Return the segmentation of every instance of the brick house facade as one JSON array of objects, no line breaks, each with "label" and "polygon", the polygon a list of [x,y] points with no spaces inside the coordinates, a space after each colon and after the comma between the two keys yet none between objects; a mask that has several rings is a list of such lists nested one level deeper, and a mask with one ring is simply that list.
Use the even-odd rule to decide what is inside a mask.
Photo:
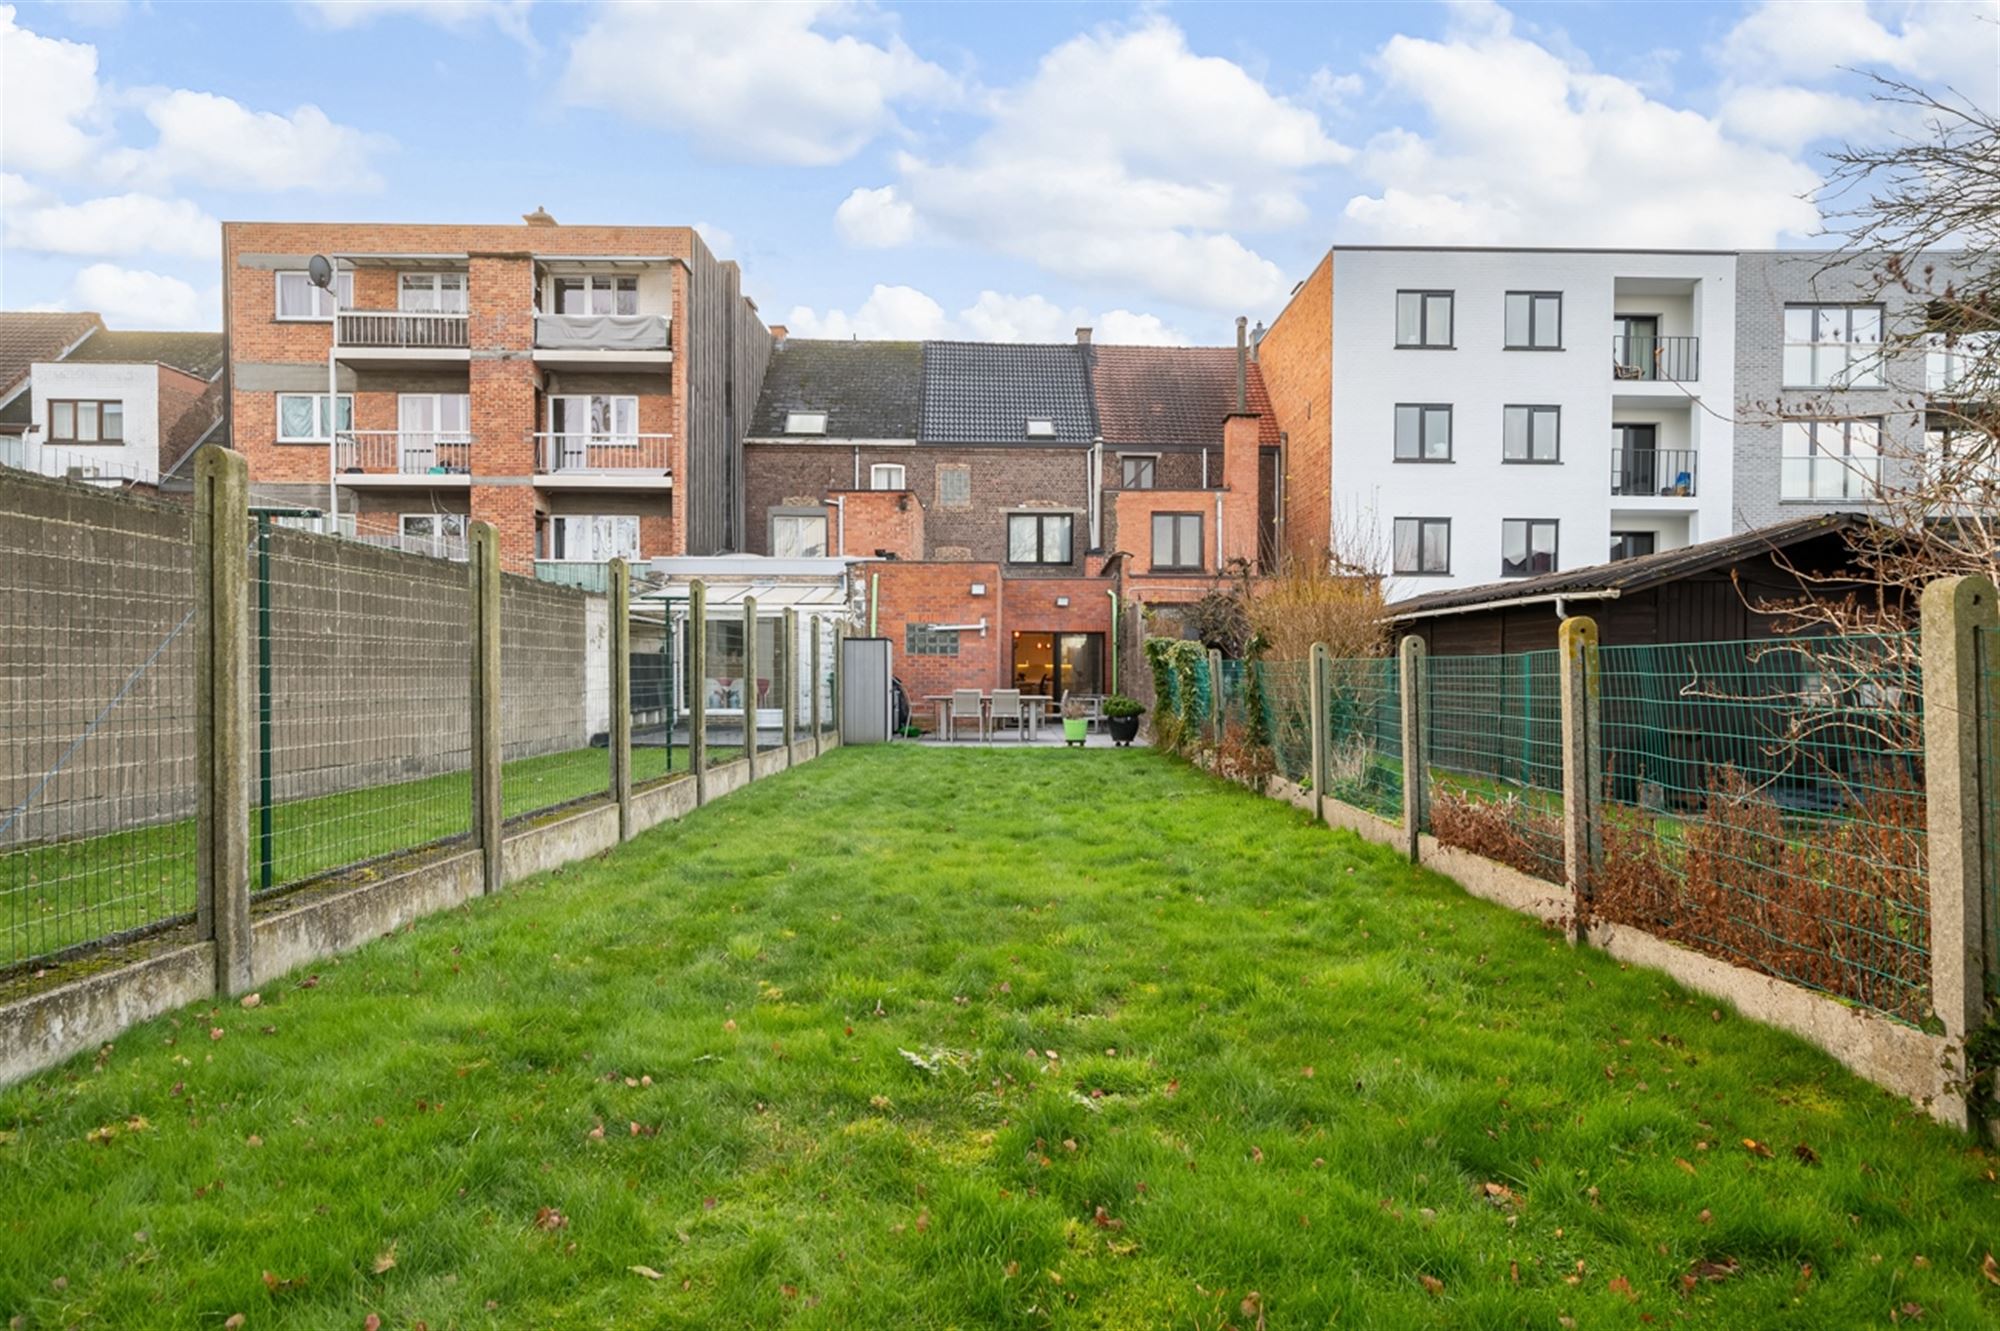
[{"label": "brick house facade", "polygon": [[[741,403],[754,399],[771,340],[742,294],[735,264],[717,261],[690,227],[560,226],[539,211],[519,225],[225,223],[224,300],[233,442],[249,461],[254,502],[341,512],[344,527],[371,538],[452,537],[470,517],[497,525],[504,564],[523,571],[535,560],[711,553],[740,543]],[[330,257],[337,271],[340,311],[303,276],[313,255]],[[340,407],[326,404],[330,356]]]}]

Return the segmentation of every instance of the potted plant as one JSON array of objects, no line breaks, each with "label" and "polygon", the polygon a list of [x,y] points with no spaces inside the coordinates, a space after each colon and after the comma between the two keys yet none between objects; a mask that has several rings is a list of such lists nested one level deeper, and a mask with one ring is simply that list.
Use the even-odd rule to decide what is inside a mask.
[{"label": "potted plant", "polygon": [[1061,708],[1065,744],[1071,746],[1081,746],[1086,743],[1089,712],[1079,695],[1072,693],[1065,696]]},{"label": "potted plant", "polygon": [[1123,695],[1114,695],[1105,701],[1104,714],[1107,720],[1110,737],[1118,746],[1129,746],[1137,735],[1141,717],[1146,709],[1134,700]]}]

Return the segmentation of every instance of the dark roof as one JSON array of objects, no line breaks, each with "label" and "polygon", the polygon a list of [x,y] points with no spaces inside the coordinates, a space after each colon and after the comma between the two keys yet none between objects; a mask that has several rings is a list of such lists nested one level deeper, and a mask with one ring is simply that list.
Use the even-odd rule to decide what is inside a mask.
[{"label": "dark roof", "polygon": [[787,414],[796,411],[822,411],[828,414],[826,437],[836,439],[913,439],[917,437],[923,382],[923,351],[920,342],[832,341],[789,339],[774,349],[751,424],[751,437],[784,436]]},{"label": "dark roof", "polygon": [[220,373],[223,363],[223,337],[222,333],[100,330],[64,359],[71,362],[116,363],[157,363],[181,370],[204,380],[212,380]]},{"label": "dark roof", "polygon": [[[1185,445],[1215,447],[1221,444],[1224,417],[1236,410],[1236,351],[1234,347],[1174,347],[1105,345],[1092,347],[1092,381],[1102,437],[1111,445]],[[1258,366],[1252,362],[1245,377],[1248,409],[1260,415],[1260,443],[1275,447],[1281,441]]]},{"label": "dark roof", "polygon": [[1739,561],[1864,526],[1871,521],[1865,514],[1825,512],[1641,557],[1470,587],[1436,592],[1391,603],[1385,612],[1392,621],[1445,612],[1468,611],[1530,598],[1564,595],[1596,596],[1633,592],[1734,564]]},{"label": "dark roof", "polygon": [[57,360],[71,346],[102,326],[99,316],[88,312],[0,312],[0,396],[10,392],[25,379],[33,362]]},{"label": "dark roof", "polygon": [[[924,443],[1046,446],[1089,444],[1098,432],[1085,345],[1077,344],[1011,344],[937,341],[923,343],[923,402],[919,437]],[[1048,419],[1054,423],[1054,435],[1029,437],[1025,426],[1029,419]]]}]

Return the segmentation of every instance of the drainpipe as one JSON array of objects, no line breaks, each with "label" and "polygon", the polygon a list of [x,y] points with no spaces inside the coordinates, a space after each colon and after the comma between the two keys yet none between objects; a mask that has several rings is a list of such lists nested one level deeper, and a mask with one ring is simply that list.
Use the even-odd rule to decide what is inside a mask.
[{"label": "drainpipe", "polygon": [[1114,589],[1107,589],[1107,595],[1110,599],[1110,647],[1109,692],[1115,696],[1118,692],[1118,667],[1120,647],[1120,604],[1118,592]]},{"label": "drainpipe", "polygon": [[1216,571],[1219,576],[1223,572],[1224,562],[1224,540],[1223,525],[1224,497],[1219,489],[1215,496],[1215,555]]},{"label": "drainpipe", "polygon": [[1094,438],[1087,456],[1088,460],[1087,492],[1089,513],[1090,548],[1096,550],[1102,550],[1101,516],[1102,461],[1104,442],[1100,436]]},{"label": "drainpipe", "polygon": [[851,488],[857,491],[861,488],[860,483],[861,478],[860,467],[861,466],[859,445],[855,444],[852,449],[853,482]]},{"label": "drainpipe", "polygon": [[879,603],[879,574],[870,574],[870,581],[868,615],[868,637],[877,637],[877,623]]},{"label": "drainpipe", "polygon": [[837,510],[837,556],[845,556],[845,505],[844,496],[836,495],[831,499]]}]

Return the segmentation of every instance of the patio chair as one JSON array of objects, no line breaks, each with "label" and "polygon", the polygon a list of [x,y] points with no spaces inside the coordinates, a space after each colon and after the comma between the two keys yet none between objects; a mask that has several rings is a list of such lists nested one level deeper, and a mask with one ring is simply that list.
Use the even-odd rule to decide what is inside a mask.
[{"label": "patio chair", "polygon": [[982,703],[982,696],[978,689],[953,689],[947,719],[946,740],[955,740],[959,726],[962,721],[970,720],[978,731],[982,743],[987,737],[986,717]]},{"label": "patio chair", "polygon": [[1024,743],[1028,737],[1028,727],[1021,690],[1017,689],[997,689],[991,694],[988,727],[990,737],[996,740],[1002,724],[1012,724]]},{"label": "patio chair", "polygon": [[1079,693],[1074,695],[1085,709],[1086,729],[1103,729],[1105,719],[1104,712],[1105,696],[1101,694],[1087,694]]}]

